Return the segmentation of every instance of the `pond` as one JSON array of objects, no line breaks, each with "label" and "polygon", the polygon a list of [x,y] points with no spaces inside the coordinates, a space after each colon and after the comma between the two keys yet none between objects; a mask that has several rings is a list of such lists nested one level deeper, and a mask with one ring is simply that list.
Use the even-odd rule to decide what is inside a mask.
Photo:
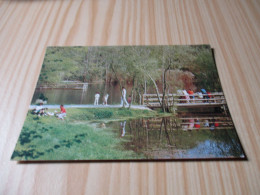
[{"label": "pond", "polygon": [[184,120],[177,117],[162,117],[160,118],[143,118],[139,119],[115,122],[111,122],[107,124],[107,127],[113,128],[116,133],[118,138],[122,139],[126,150],[131,150],[138,154],[144,155],[146,159],[181,159],[214,158],[239,158],[245,156],[235,129],[233,125],[228,126],[223,123],[219,122],[221,125],[215,128],[205,127],[202,123],[200,128],[185,129],[182,124]]},{"label": "pond", "polygon": [[[94,102],[94,96],[96,92],[100,92],[100,103],[102,102],[102,98],[105,92],[109,94],[108,103],[109,104],[119,104],[121,95],[120,90],[120,86],[118,85],[106,85],[103,83],[100,84],[89,84],[86,90],[76,89],[60,89],[40,88],[42,89],[37,88],[33,96],[31,104],[35,104],[36,100],[39,98],[40,94],[44,94],[44,96],[48,98],[48,104],[93,104]],[[131,88],[131,86],[126,86],[126,88],[129,95]]]}]

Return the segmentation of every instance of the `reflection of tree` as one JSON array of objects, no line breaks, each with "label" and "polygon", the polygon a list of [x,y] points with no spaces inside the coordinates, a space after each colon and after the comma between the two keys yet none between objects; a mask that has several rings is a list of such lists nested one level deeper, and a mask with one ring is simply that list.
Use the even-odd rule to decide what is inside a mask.
[{"label": "reflection of tree", "polygon": [[188,131],[184,131],[177,128],[178,118],[174,117],[161,117],[163,118],[144,119],[140,119],[129,121],[128,129],[130,127],[129,133],[128,140],[125,144],[126,148],[133,150],[138,153],[145,153],[149,157],[155,158],[155,156],[167,155],[172,155],[179,150],[186,150],[194,148],[208,140],[212,141],[209,143],[215,143],[210,147],[213,147],[212,152],[214,156],[214,152],[220,151],[222,156],[226,157],[235,156],[239,156],[243,153],[238,138],[236,134],[235,129],[221,130],[209,131],[211,130]]}]

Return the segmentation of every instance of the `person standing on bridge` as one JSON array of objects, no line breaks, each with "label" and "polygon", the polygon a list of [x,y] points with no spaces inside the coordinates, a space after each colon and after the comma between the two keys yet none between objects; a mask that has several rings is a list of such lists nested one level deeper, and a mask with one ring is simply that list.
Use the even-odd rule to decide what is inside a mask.
[{"label": "person standing on bridge", "polygon": [[205,89],[201,89],[201,91],[203,95],[203,99],[206,99],[205,102],[208,102],[209,97],[207,91]]},{"label": "person standing on bridge", "polygon": [[122,92],[121,103],[122,107],[124,105],[129,106],[129,105],[126,99],[126,93],[127,93],[125,88],[123,86],[122,88]]},{"label": "person standing on bridge", "polygon": [[193,90],[190,89],[187,91],[190,96],[190,99],[194,100],[192,102],[194,103],[195,102],[194,99],[194,94]]},{"label": "person standing on bridge", "polygon": [[185,103],[190,103],[189,99],[190,101],[190,97],[186,90],[183,90],[183,93],[185,98],[187,102]]},{"label": "person standing on bridge", "polygon": [[99,99],[100,98],[100,94],[97,92],[96,91],[95,98],[94,105],[98,105]]}]

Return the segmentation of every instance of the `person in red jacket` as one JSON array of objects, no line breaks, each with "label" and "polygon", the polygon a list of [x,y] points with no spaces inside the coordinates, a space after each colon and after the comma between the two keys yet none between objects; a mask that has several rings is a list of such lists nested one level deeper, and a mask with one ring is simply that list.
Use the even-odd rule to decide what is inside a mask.
[{"label": "person in red jacket", "polygon": [[60,105],[60,110],[61,110],[59,114],[57,114],[57,117],[62,120],[64,120],[64,117],[66,117],[66,110],[63,105]]},{"label": "person in red jacket", "polygon": [[192,98],[193,101],[191,102],[195,102],[194,101],[194,92],[190,89],[187,91],[190,97],[191,100]]}]

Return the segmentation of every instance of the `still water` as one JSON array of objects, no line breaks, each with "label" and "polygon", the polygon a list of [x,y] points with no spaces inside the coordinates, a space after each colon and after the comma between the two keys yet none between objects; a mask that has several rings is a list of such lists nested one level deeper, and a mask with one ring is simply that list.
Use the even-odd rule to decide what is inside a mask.
[{"label": "still water", "polygon": [[225,127],[221,125],[214,129],[207,128],[202,125],[201,128],[195,129],[185,130],[181,124],[180,118],[172,117],[163,117],[161,118],[144,118],[140,119],[116,122],[111,122],[107,124],[107,127],[113,128],[117,135],[117,137],[124,140],[124,148],[143,155],[148,159],[185,159],[208,158],[241,158],[245,157],[238,137],[235,130],[234,126],[227,126]]},{"label": "still water", "polygon": [[[105,93],[109,93],[108,104],[119,104],[121,95],[120,90],[120,86],[118,85],[106,85],[103,83],[99,84],[89,84],[86,90],[76,89],[48,89],[44,88],[35,90],[31,104],[35,104],[35,102],[39,97],[41,93],[45,95],[44,96],[48,98],[48,104],[93,104],[94,102],[94,96],[96,92],[100,92],[100,98],[99,103],[102,103],[102,99]],[[128,85],[126,86],[125,86],[127,91],[127,95],[130,94],[131,88],[132,87]]]}]

